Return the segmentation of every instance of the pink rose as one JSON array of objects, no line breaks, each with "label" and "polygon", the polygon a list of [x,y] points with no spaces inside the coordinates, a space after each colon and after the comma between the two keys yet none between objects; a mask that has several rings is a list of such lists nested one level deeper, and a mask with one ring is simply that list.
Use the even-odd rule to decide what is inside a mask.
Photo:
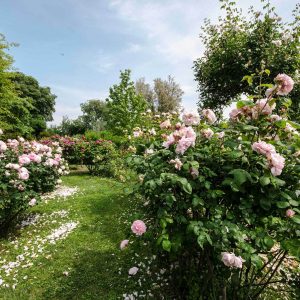
[{"label": "pink rose", "polygon": [[177,170],[180,170],[183,164],[180,160],[181,159],[177,158],[174,160],[170,160],[169,164],[170,162],[170,164],[174,164],[174,165]]},{"label": "pink rose", "polygon": [[201,130],[201,133],[205,138],[210,139],[211,139],[214,134],[214,132],[209,128]]},{"label": "pink rose", "polygon": [[291,210],[293,209],[288,209],[286,212],[286,217],[291,218],[295,215],[295,211]]},{"label": "pink rose", "polygon": [[1,141],[0,142],[0,152],[5,152],[7,150],[7,146],[5,142]]},{"label": "pink rose", "polygon": [[223,264],[224,262],[225,266],[232,267],[234,265],[235,257],[234,253],[223,252],[221,253]]},{"label": "pink rose", "polygon": [[169,119],[167,119],[167,120],[161,123],[160,126],[161,129],[167,129],[171,127],[171,124]]},{"label": "pink rose", "polygon": [[30,205],[28,206],[32,206],[36,205],[36,201],[37,202],[35,198],[34,198],[30,200],[28,204]]},{"label": "pink rose", "polygon": [[29,157],[25,154],[22,154],[24,155],[20,156],[18,160],[19,160],[19,164],[21,165],[25,165],[30,163],[31,161]]},{"label": "pink rose", "polygon": [[256,111],[260,114],[269,115],[271,114],[274,109],[275,109],[276,105],[275,103],[270,106],[268,99],[260,99],[255,103],[255,107],[253,109],[254,111],[253,115],[257,116],[256,115]]},{"label": "pink rose", "polygon": [[278,176],[281,174],[285,164],[285,158],[280,155],[281,154],[275,153],[270,153],[268,156],[268,157],[270,164],[271,172],[274,176]]},{"label": "pink rose", "polygon": [[193,167],[191,168],[190,169],[190,174],[192,175],[193,179],[196,179],[198,177],[199,173],[198,169],[197,169]]},{"label": "pink rose", "polygon": [[195,142],[192,138],[188,138],[182,137],[179,141],[175,150],[175,151],[177,154],[181,154],[183,155],[188,148],[192,146],[194,146]]},{"label": "pink rose", "polygon": [[163,141],[163,146],[168,149],[171,145],[175,143],[175,139],[173,133],[168,136],[166,141],[164,143]]},{"label": "pink rose", "polygon": [[140,220],[135,220],[132,224],[131,229],[133,233],[139,236],[145,233],[147,228],[144,222]]},{"label": "pink rose", "polygon": [[135,275],[138,271],[139,269],[136,267],[132,267],[133,268],[130,268],[128,273],[130,274],[128,275]]},{"label": "pink rose", "polygon": [[239,256],[238,258],[234,253],[222,252],[221,254],[223,263],[227,266],[229,267],[238,268],[242,268],[242,265],[245,260],[244,260]]},{"label": "pink rose", "polygon": [[239,109],[234,108],[229,114],[230,119],[234,121],[236,121],[241,114],[242,116],[242,111]]},{"label": "pink rose", "polygon": [[274,91],[275,89],[276,91],[276,85],[275,87],[269,88],[266,90],[265,94],[268,99],[270,96]]},{"label": "pink rose", "polygon": [[124,240],[122,242],[121,240],[120,246],[121,251],[122,250],[128,246],[129,240]]},{"label": "pink rose", "polygon": [[223,131],[221,132],[216,133],[217,138],[221,139],[224,138],[225,134],[225,132]]},{"label": "pink rose", "polygon": [[198,113],[196,112],[191,112],[189,113],[183,113],[182,118],[182,122],[183,120],[184,124],[189,126],[192,125],[198,125],[200,122],[200,117]]},{"label": "pink rose", "polygon": [[211,124],[215,123],[217,119],[214,112],[210,109],[204,109],[202,112],[202,114],[208,122],[210,124]]},{"label": "pink rose", "polygon": [[288,93],[292,91],[294,84],[294,82],[292,78],[285,74],[278,74],[275,78],[274,80],[278,87],[278,89],[277,94],[279,95],[283,95],[283,96],[288,94]]},{"label": "pink rose", "polygon": [[252,144],[252,149],[258,153],[265,155],[267,155],[271,153],[275,153],[276,151],[274,146],[263,141],[259,141]]},{"label": "pink rose", "polygon": [[19,173],[18,175],[19,179],[23,180],[27,180],[29,177],[29,173],[27,169],[23,167],[19,169]]}]

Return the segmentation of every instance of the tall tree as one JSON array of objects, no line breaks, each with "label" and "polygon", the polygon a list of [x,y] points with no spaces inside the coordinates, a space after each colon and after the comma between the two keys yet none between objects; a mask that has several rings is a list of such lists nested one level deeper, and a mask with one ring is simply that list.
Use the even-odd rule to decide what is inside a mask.
[{"label": "tall tree", "polygon": [[[222,111],[223,107],[235,100],[244,92],[252,94],[260,82],[271,83],[271,79],[280,73],[285,73],[297,80],[297,71],[300,67],[300,38],[300,22],[299,13],[300,5],[293,11],[294,21],[289,24],[284,23],[267,0],[262,0],[263,9],[260,13],[250,8],[247,16],[243,16],[241,10],[236,7],[236,2],[229,0],[221,0],[221,7],[225,12],[225,18],[219,18],[219,24],[212,24],[209,20],[205,21],[200,37],[206,49],[202,57],[194,62],[195,79],[198,83],[199,99],[199,107],[209,107]],[[292,108],[295,117],[299,116],[300,92],[300,86],[296,84],[290,96],[294,101]],[[266,72],[261,76],[251,77],[253,81],[251,86],[241,79],[246,75],[258,74],[264,69],[269,69],[271,74],[269,78]]]},{"label": "tall tree", "polygon": [[165,112],[176,111],[180,109],[180,107],[182,100],[182,96],[184,93],[180,86],[175,82],[174,78],[169,75],[167,80],[163,80],[159,78],[155,79],[154,82],[154,89],[156,97],[157,106],[157,110],[160,112]]},{"label": "tall tree", "polygon": [[7,43],[4,36],[0,33],[0,128],[3,129],[7,137],[14,137],[18,135],[24,135],[29,134],[33,130],[30,126],[30,109],[32,109],[32,105],[23,99],[19,97],[15,89],[15,87],[12,81],[13,73],[11,73],[12,66],[13,62],[13,58],[7,54],[7,50],[14,45]]},{"label": "tall tree", "polygon": [[136,93],[139,95],[142,95],[147,102],[148,103],[148,107],[153,111],[155,110],[155,103],[154,105],[155,97],[155,93],[153,89],[151,88],[150,84],[146,83],[144,77],[142,77],[137,80],[135,84]]},{"label": "tall tree", "polygon": [[39,135],[41,131],[46,130],[46,121],[52,121],[53,119],[52,115],[55,110],[55,101],[56,97],[51,91],[49,87],[41,87],[36,79],[31,76],[26,75],[20,72],[12,73],[12,80],[14,84],[19,97],[29,102],[32,106],[30,110],[31,118],[30,124],[34,131],[34,135]]},{"label": "tall tree", "polygon": [[82,118],[87,128],[95,130],[103,130],[105,127],[106,122],[105,119],[108,112],[107,102],[100,100],[96,99],[92,99],[85,102],[80,105],[81,106],[81,110],[83,114]]},{"label": "tall tree", "polygon": [[146,110],[147,104],[143,97],[143,96],[137,94],[135,88],[134,82],[130,78],[131,70],[120,71],[120,83],[116,84],[111,87],[109,92],[109,96],[106,100],[108,105],[107,126],[113,133],[121,135],[127,134],[132,131],[133,127],[139,126],[141,118],[141,114]]}]

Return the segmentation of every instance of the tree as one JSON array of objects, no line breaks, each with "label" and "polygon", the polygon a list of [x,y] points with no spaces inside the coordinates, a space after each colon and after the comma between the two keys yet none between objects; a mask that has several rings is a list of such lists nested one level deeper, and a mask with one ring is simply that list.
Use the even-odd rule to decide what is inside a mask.
[{"label": "tree", "polygon": [[184,93],[180,87],[175,81],[174,78],[169,75],[167,80],[163,80],[159,78],[155,79],[154,82],[154,88],[156,99],[157,106],[157,110],[160,112],[166,112],[177,111],[180,107],[180,105],[182,101],[182,96]]},{"label": "tree", "polygon": [[137,94],[135,89],[134,82],[130,78],[131,70],[120,71],[120,83],[112,86],[109,91],[109,96],[106,100],[108,109],[107,120],[107,128],[117,135],[123,135],[131,132],[134,127],[139,126],[141,118],[141,113],[145,112],[147,105],[146,101],[144,100],[143,96]]},{"label": "tree", "polygon": [[67,116],[63,116],[63,119],[60,125],[56,128],[54,130],[58,132],[62,135],[68,135],[70,136],[78,134],[84,134],[87,129],[86,124],[83,120],[82,116],[80,116],[77,118],[73,120],[70,120]]},{"label": "tree", "polygon": [[155,98],[155,93],[149,84],[145,82],[145,78],[143,77],[137,80],[135,84],[136,93],[139,95],[143,96],[146,101],[147,101],[148,105],[149,108],[153,111],[155,110],[155,106],[154,102]]},{"label": "tree", "polygon": [[[271,83],[273,77],[280,73],[285,73],[296,79],[296,73],[300,66],[299,37],[300,31],[299,4],[293,12],[294,21],[289,24],[284,24],[279,16],[275,13],[275,9],[266,0],[262,0],[264,7],[261,12],[257,12],[250,8],[246,19],[233,1],[227,0],[221,0],[221,9],[225,10],[225,18],[219,18],[219,24],[211,24],[210,20],[205,21],[200,37],[206,49],[202,57],[194,62],[195,79],[198,83],[199,103],[200,108],[209,107],[221,111],[225,106],[238,99],[242,92],[253,94],[260,81]],[[291,109],[296,117],[299,113],[300,91],[298,84],[289,97],[296,100]],[[267,69],[271,72],[264,72],[262,76],[250,76],[253,80],[252,85],[242,80],[245,75],[259,74],[263,69]]]},{"label": "tree", "polygon": [[107,102],[100,100],[96,99],[92,99],[85,102],[80,105],[83,113],[82,119],[86,125],[86,127],[90,129],[99,131],[104,129],[106,123],[105,119],[108,112],[107,103]]},{"label": "tree", "polygon": [[26,75],[20,72],[12,73],[12,80],[14,84],[19,97],[29,102],[32,107],[30,110],[31,119],[30,124],[34,131],[34,135],[39,136],[40,132],[46,129],[46,121],[52,121],[53,119],[52,115],[55,110],[55,101],[56,97],[51,91],[49,87],[41,87],[36,79],[31,76]]},{"label": "tree", "polygon": [[5,52],[12,46],[15,44],[10,44],[6,41],[4,36],[0,33],[0,127],[5,133],[7,137],[15,137],[18,135],[27,135],[31,133],[32,129],[30,126],[30,109],[32,109],[32,105],[23,99],[19,97],[16,91],[12,80],[13,74],[11,71],[13,62],[13,58]]}]

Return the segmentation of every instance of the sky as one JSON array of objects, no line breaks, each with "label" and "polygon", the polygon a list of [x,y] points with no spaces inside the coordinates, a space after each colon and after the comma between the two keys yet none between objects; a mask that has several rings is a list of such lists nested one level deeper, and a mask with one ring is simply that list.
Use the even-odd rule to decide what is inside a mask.
[{"label": "sky", "polygon": [[[36,78],[42,86],[49,86],[57,98],[53,124],[60,123],[64,115],[74,118],[81,114],[80,104],[89,99],[105,99],[108,95],[109,87],[118,82],[120,70],[131,69],[133,81],[143,76],[149,84],[156,78],[166,79],[168,75],[173,76],[184,92],[182,103],[186,110],[195,110],[198,99],[197,87],[192,68],[194,59],[201,57],[204,49],[199,38],[200,28],[203,24],[205,17],[215,21],[221,13],[218,0],[50,0],[0,0],[0,32],[4,34],[8,42],[15,42],[20,45],[11,49],[10,53],[15,59],[14,67],[19,71]],[[270,0],[284,20],[291,19],[291,13],[298,0]],[[261,7],[260,0],[236,0],[237,4],[246,12],[248,7],[252,4],[258,11]]]}]

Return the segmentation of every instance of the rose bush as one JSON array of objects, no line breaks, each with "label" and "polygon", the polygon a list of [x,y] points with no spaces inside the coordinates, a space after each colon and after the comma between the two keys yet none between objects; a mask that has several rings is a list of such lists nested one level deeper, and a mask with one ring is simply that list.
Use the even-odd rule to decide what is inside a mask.
[{"label": "rose bush", "polygon": [[61,176],[68,173],[68,166],[61,154],[62,149],[57,144],[50,147],[34,141],[26,141],[22,138],[10,140],[5,141],[0,141],[0,227],[5,224],[16,215],[30,206],[37,204],[40,198],[41,193],[52,191]]},{"label": "rose bush", "polygon": [[237,102],[237,107],[230,114],[230,120],[217,122],[215,115],[210,109],[205,109],[200,116],[196,113],[184,113],[180,120],[177,114],[165,114],[163,120],[158,117],[145,116],[144,127],[135,129],[131,138],[132,144],[129,150],[135,153],[130,160],[139,174],[139,189],[144,197],[147,216],[147,234],[152,236],[158,246],[158,251],[170,252],[169,259],[179,267],[173,275],[179,295],[186,299],[256,299],[272,284],[288,282],[292,285],[291,276],[282,270],[288,265],[287,258],[290,255],[299,260],[300,215],[299,204],[300,146],[299,125],[289,120],[288,108],[291,103],[290,99],[281,96],[287,94],[293,87],[294,81],[284,73],[276,77],[274,86],[268,86],[267,97],[257,96]]},{"label": "rose bush", "polygon": [[51,145],[57,143],[61,146],[63,155],[66,160],[71,164],[81,165],[85,165],[88,169],[91,174],[95,175],[99,175],[111,177],[119,177],[124,173],[122,169],[123,164],[119,153],[114,145],[111,141],[105,140],[86,140],[84,136],[82,138],[72,137],[64,136],[66,137],[59,136],[57,135],[43,141],[41,142],[47,145]]}]

